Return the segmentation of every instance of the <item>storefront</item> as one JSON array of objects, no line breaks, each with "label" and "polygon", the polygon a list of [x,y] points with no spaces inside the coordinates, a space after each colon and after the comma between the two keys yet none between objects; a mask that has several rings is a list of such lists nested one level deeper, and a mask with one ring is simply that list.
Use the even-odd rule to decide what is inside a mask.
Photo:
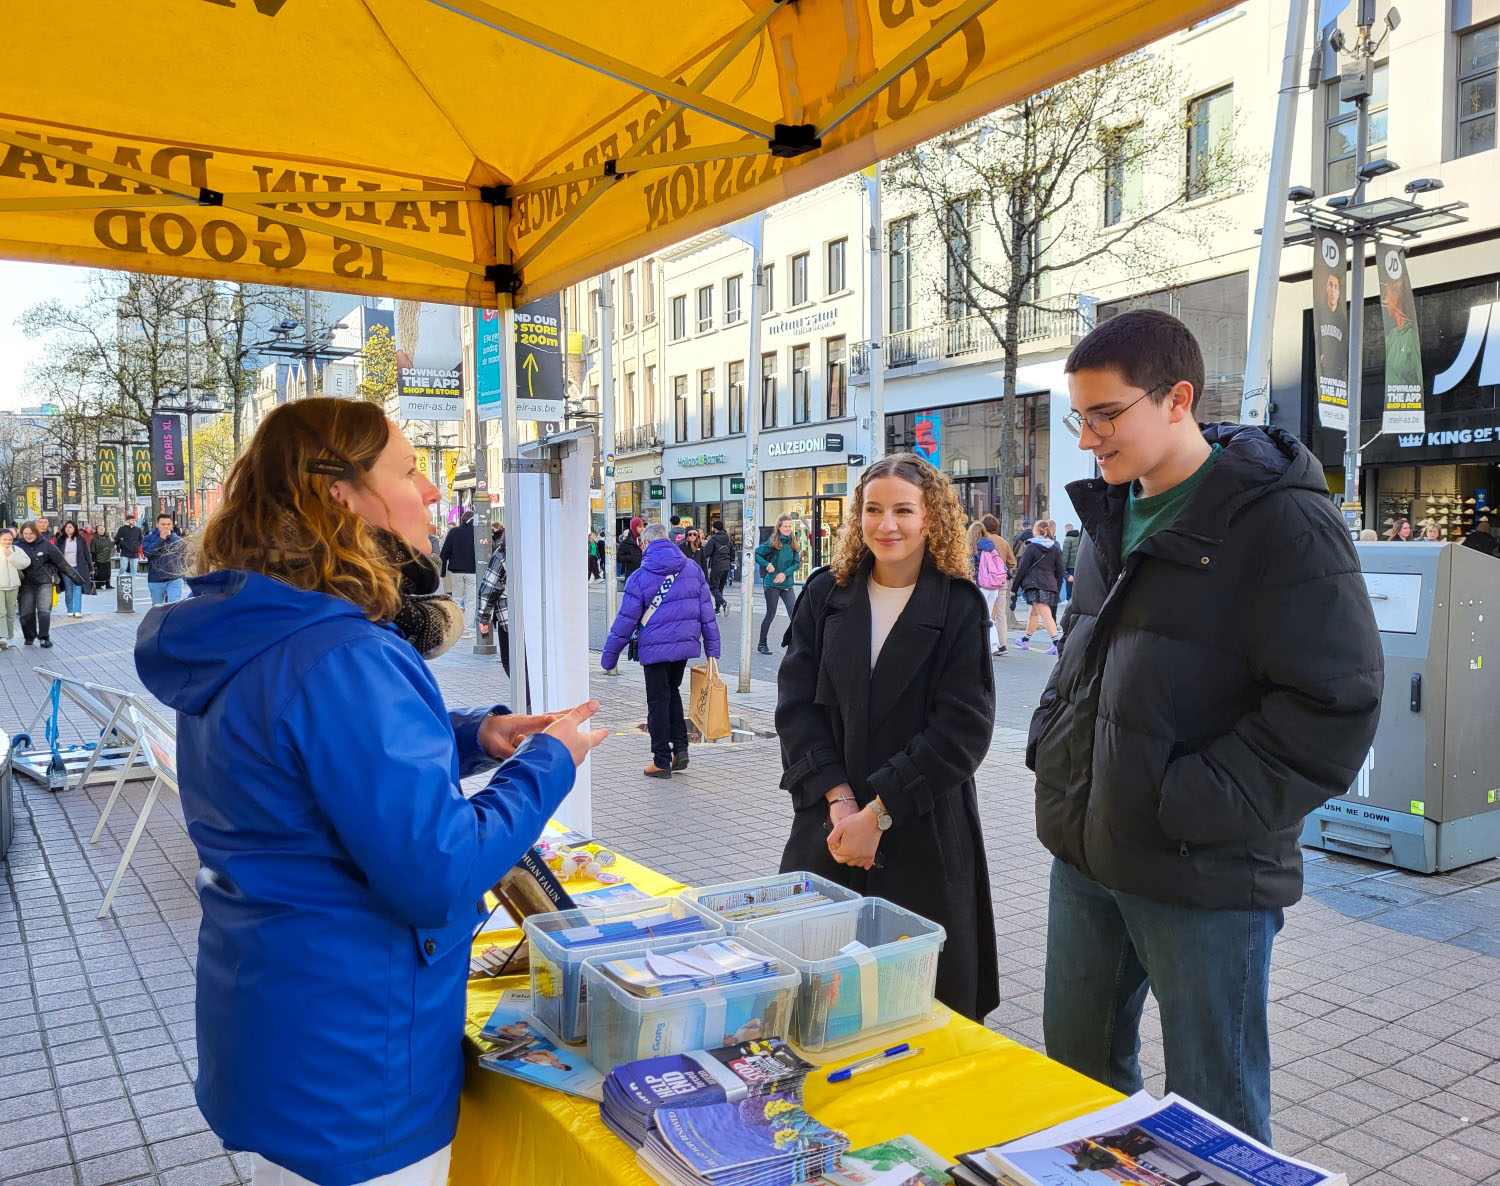
[{"label": "storefront", "polygon": [[844,433],[808,432],[805,427],[799,432],[766,433],[762,436],[760,477],[762,510],[758,531],[762,540],[768,538],[781,514],[789,515],[795,520],[801,556],[796,579],[800,582],[815,568],[830,563],[833,545],[844,517],[848,490],[847,442]]},{"label": "storefront", "polygon": [[653,453],[631,458],[618,462],[615,467],[615,514],[616,520],[615,539],[627,528],[632,517],[640,517],[648,521],[656,518],[663,518],[667,495],[666,483],[662,475],[663,464],[661,455]]}]

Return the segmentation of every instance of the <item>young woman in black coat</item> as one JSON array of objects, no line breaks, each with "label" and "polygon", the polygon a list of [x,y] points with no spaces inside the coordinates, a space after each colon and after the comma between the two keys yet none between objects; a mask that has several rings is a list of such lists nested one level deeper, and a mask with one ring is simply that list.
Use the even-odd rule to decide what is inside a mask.
[{"label": "young woman in black coat", "polygon": [[1017,641],[1018,650],[1029,650],[1029,641],[1039,623],[1044,626],[1051,641],[1047,654],[1056,656],[1061,632],[1056,622],[1054,612],[1066,574],[1061,547],[1055,540],[1056,522],[1051,520],[1042,520],[1035,524],[1034,534],[1019,559],[1015,573],[1015,582],[1021,596],[1029,607],[1027,625],[1024,633]]},{"label": "young woman in black coat", "polygon": [[30,646],[34,641],[44,648],[51,648],[50,623],[54,587],[62,582],[64,576],[83,586],[89,585],[86,577],[70,565],[53,542],[40,535],[34,521],[22,523],[16,545],[30,557],[30,564],[22,571],[18,599],[18,608],[25,645]]},{"label": "young woman in black coat", "polygon": [[776,721],[794,818],[780,868],[815,872],[867,895],[882,897],[944,926],[947,939],[938,962],[937,998],[956,1011],[980,1021],[999,1001],[995,927],[973,776],[993,737],[994,692],[985,601],[972,580],[959,503],[948,480],[927,462],[905,452],[882,458],[864,472],[835,545],[832,565],[813,574],[796,606],[780,671]]}]

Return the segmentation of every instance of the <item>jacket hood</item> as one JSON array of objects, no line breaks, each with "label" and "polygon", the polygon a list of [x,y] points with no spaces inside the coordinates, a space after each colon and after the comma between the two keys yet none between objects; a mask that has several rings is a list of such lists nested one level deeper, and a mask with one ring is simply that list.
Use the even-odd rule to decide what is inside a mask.
[{"label": "jacket hood", "polygon": [[688,559],[678,546],[669,539],[652,541],[645,547],[642,567],[651,572],[663,576],[680,571]]},{"label": "jacket hood", "polygon": [[1033,535],[1027,542],[1027,546],[1036,545],[1045,550],[1045,549],[1057,546],[1055,539],[1040,535]]},{"label": "jacket hood", "polygon": [[305,591],[261,574],[228,569],[188,580],[193,597],[152,609],[141,625],[135,648],[136,673],[153,696],[174,709],[192,715],[200,713],[220,688],[248,663],[297,632],[339,620],[364,620],[364,612],[350,601],[327,594]]},{"label": "jacket hood", "polygon": [[982,537],[976,543],[976,550],[981,552],[988,551],[995,551],[995,544],[988,538]]}]

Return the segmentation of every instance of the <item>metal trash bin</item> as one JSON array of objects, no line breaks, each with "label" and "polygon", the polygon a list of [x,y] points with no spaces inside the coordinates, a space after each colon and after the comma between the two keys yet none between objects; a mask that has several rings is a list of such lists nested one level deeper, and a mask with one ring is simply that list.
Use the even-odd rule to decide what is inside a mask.
[{"label": "metal trash bin", "polygon": [[1376,739],[1356,783],[1344,797],[1331,800],[1308,816],[1301,839],[1305,845],[1423,872],[1447,871],[1500,855],[1500,607],[1500,560],[1454,544],[1359,542],[1356,547],[1380,631],[1385,661],[1385,684]]}]

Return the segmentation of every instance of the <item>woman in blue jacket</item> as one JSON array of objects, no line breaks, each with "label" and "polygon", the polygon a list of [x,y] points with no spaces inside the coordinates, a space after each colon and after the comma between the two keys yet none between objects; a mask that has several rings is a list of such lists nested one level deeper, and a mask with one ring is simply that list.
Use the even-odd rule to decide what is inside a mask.
[{"label": "woman in blue jacket", "polygon": [[[184,814],[201,862],[197,995],[197,1102],[226,1147],[253,1153],[254,1181],[349,1186],[389,1174],[392,1186],[443,1183],[457,1120],[470,937],[485,914],[482,896],[535,840],[573,783],[576,766],[606,732],[579,729],[598,705],[537,717],[510,716],[503,707],[449,712],[423,659],[451,645],[463,624],[442,598],[405,596],[435,587],[426,523],[438,494],[416,466],[413,447],[373,404],[312,398],[274,409],[229,474],[225,501],[204,530],[193,598],[151,611],[135,647],[137,670],[149,690],[177,711],[178,770]],[[458,780],[491,771],[488,786],[466,801]]]}]

